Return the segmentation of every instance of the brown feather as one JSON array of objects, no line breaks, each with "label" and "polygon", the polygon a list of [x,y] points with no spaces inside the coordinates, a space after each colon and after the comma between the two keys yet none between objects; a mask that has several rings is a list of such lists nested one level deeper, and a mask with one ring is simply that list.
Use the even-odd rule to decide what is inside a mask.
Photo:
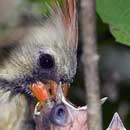
[{"label": "brown feather", "polygon": [[78,38],[77,34],[78,36],[77,29],[77,18],[76,14],[77,16],[76,5],[76,1],[74,0],[63,0],[63,7],[64,21],[69,31],[70,28],[70,32],[72,35],[72,39],[71,39],[73,44],[74,44],[76,48],[77,44],[76,46],[77,43],[77,36]]},{"label": "brown feather", "polygon": [[55,9],[55,14],[59,16],[58,17],[60,16],[62,20],[66,33],[66,34],[70,39],[71,40],[70,43],[74,45],[72,46],[75,48],[77,48],[78,34],[78,28],[77,13],[76,4],[76,0],[62,0],[62,3],[60,8],[59,5],[57,1],[58,0],[54,0],[53,5],[54,11]]}]

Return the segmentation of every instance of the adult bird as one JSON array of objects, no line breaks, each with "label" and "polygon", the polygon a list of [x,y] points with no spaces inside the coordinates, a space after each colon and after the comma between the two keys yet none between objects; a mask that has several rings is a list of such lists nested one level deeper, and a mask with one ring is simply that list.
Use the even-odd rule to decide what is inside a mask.
[{"label": "adult bird", "polygon": [[[47,8],[43,11],[45,15],[36,13],[39,8],[37,8],[37,1],[33,0],[32,8],[25,10],[21,13],[19,18],[18,23],[15,29],[15,33],[11,32],[9,35],[10,37],[4,39],[0,47],[0,130],[31,130],[35,129],[35,127],[32,118],[32,112],[33,106],[35,99],[32,92],[30,91],[29,86],[38,82],[48,84],[50,80],[57,82],[61,81],[61,82],[69,85],[73,78],[76,72],[77,60],[76,61],[77,43],[77,30],[76,7],[76,0],[52,0],[43,5]],[[40,1],[38,2],[44,2],[39,5],[41,5],[45,2],[44,1]],[[19,34],[19,28],[22,33]]]}]

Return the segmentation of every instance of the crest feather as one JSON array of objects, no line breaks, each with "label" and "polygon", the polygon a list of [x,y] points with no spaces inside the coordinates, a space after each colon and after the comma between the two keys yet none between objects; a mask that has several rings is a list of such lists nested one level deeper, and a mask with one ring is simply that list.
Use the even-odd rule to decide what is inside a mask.
[{"label": "crest feather", "polygon": [[77,13],[76,4],[76,0],[62,0],[59,2],[56,1],[58,0],[54,0],[53,4],[54,6],[55,14],[59,16],[58,17],[60,16],[64,25],[64,26],[66,33],[68,36],[70,40],[70,44],[74,45],[72,46],[76,48],[77,48],[78,32],[78,28]]}]

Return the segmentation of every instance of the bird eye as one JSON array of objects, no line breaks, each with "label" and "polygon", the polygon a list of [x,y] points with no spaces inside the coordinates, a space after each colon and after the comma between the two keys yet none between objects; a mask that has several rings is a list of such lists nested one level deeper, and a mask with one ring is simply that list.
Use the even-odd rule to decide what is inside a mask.
[{"label": "bird eye", "polygon": [[59,104],[55,106],[54,107],[50,113],[50,116],[49,117],[51,122],[56,125],[63,126],[67,123],[68,113],[68,111],[65,105],[63,104]]},{"label": "bird eye", "polygon": [[51,55],[47,54],[41,54],[39,58],[39,62],[40,66],[44,69],[49,69],[54,67],[54,59]]}]

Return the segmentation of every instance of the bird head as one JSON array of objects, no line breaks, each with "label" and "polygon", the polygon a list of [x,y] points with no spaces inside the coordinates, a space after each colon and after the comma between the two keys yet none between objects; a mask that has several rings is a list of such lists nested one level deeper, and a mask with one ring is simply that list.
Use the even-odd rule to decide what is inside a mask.
[{"label": "bird head", "polygon": [[[36,126],[36,130],[47,130],[45,129],[54,130],[80,130],[78,129],[86,130],[87,128],[87,107],[85,106],[81,107],[77,107],[67,100],[64,95],[63,90],[61,85],[63,85],[60,82],[59,85],[57,87],[57,91],[55,97],[51,98],[48,98],[46,101],[46,104],[43,105],[43,103],[45,100],[39,100],[39,96],[35,94],[35,95],[39,102],[36,104],[34,112],[34,119]],[[40,94],[39,95],[44,98],[45,97],[43,93],[42,92],[42,88],[41,91],[38,91],[37,86],[36,86],[34,91],[32,92],[36,92]]]},{"label": "bird head", "polygon": [[[87,114],[87,106],[79,107],[78,107],[73,104],[68,100],[65,98],[63,90],[62,85],[60,82],[57,86],[57,88],[56,95],[52,97],[48,98],[45,99],[45,94],[46,90],[42,88],[38,85],[33,88],[34,95],[35,95],[38,101],[38,102],[35,107],[34,112],[34,119],[36,126],[36,130],[47,130],[45,129],[54,130],[77,130],[81,129],[84,130],[88,129]],[[101,98],[101,104],[105,102],[107,98],[103,98],[102,100]],[[42,104],[45,102],[46,100],[46,104]],[[40,87],[40,92],[39,90]],[[39,97],[40,94],[40,99]]]},{"label": "bird head", "polygon": [[24,35],[17,40],[17,43],[13,41],[13,43],[6,46],[1,47],[0,56],[1,61],[0,66],[0,86],[4,86],[3,88],[10,91],[14,93],[24,93],[28,95],[33,95],[29,88],[30,85],[39,81],[43,83],[48,83],[49,79],[57,82],[62,81],[62,83],[66,83],[69,84],[72,80],[76,72],[77,60],[76,61],[77,41],[77,31],[76,8],[76,4],[75,0],[63,0],[59,3],[54,0],[51,4],[47,6],[50,15],[42,16],[24,15],[23,18],[24,19],[19,25],[24,31]]}]

